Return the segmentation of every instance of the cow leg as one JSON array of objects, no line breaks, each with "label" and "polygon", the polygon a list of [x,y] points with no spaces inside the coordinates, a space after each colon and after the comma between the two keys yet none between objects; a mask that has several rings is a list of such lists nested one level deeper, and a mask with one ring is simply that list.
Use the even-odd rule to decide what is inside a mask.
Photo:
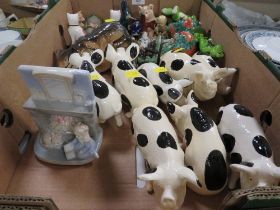
[{"label": "cow leg", "polygon": [[123,125],[122,117],[121,119],[121,114],[118,114],[114,116],[115,118],[116,124],[119,128],[120,127]]},{"label": "cow leg", "polygon": [[228,185],[229,189],[234,189],[236,186],[237,180],[238,182],[239,176],[240,176],[238,172],[235,172],[231,171],[230,180],[229,178]]}]

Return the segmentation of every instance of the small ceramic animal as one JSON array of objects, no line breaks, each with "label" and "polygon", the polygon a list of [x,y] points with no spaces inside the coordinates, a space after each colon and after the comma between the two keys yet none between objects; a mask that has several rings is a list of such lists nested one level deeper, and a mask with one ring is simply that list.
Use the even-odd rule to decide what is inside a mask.
[{"label": "small ceramic animal", "polygon": [[110,118],[114,116],[116,121],[117,126],[122,126],[122,121],[121,117],[122,105],[120,94],[116,90],[116,89],[109,84],[96,70],[95,68],[103,62],[104,58],[103,50],[97,49],[91,55],[85,52],[81,57],[78,53],[74,53],[69,57],[69,61],[74,67],[89,71],[91,75],[92,82],[94,93],[96,97],[96,102],[97,114],[101,123],[103,123]]},{"label": "small ceramic animal", "polygon": [[186,80],[188,79],[177,80],[173,80],[171,76],[168,75],[167,69],[163,67],[159,67],[157,64],[151,63],[145,63],[138,68],[139,72],[144,76],[152,83],[156,90],[159,98],[165,105],[168,101],[180,104],[184,104],[186,103],[186,99],[183,95],[183,88],[188,86],[192,84],[192,81]]},{"label": "small ceramic animal", "polygon": [[110,13],[110,19],[112,19],[116,21],[120,21],[121,17],[121,11],[119,10],[112,10],[111,8]]},{"label": "small ceramic animal", "polygon": [[164,8],[162,9],[162,13],[167,16],[171,16],[173,21],[177,21],[181,19],[185,19],[189,17],[190,16],[188,16],[182,12],[181,12],[179,7],[176,5],[172,8]]},{"label": "small ceramic animal", "polygon": [[157,35],[164,35],[162,36],[166,35],[167,31],[167,20],[166,16],[162,15],[161,15],[157,18],[156,19],[157,24],[155,30],[155,31]]},{"label": "small ceramic animal", "polygon": [[221,107],[218,116],[218,128],[224,142],[226,150],[229,154],[231,163],[230,167],[232,172],[229,183],[229,188],[233,189],[236,185],[238,179],[240,178],[241,189],[247,189],[264,186],[270,187],[273,186],[278,186],[280,179],[280,168],[275,165],[273,161],[273,155],[271,147],[265,136],[264,132],[249,109],[239,104],[230,104],[224,107]]},{"label": "small ceramic animal", "polygon": [[189,185],[197,193],[205,195],[212,195],[221,192],[225,187],[227,183],[227,176],[228,176],[226,160],[226,150],[219,134],[217,126],[214,122],[202,109],[198,108],[198,104],[195,100],[194,92],[192,91],[188,94],[187,101],[188,101],[187,105],[179,106],[170,102],[167,103],[167,109],[175,123],[187,146],[185,153],[185,162],[187,166],[194,171],[199,180],[196,185]]},{"label": "small ceramic animal", "polygon": [[153,86],[144,76],[139,73],[131,62],[136,59],[139,53],[139,46],[133,42],[126,50],[123,48],[119,48],[116,50],[109,44],[107,48],[106,55],[107,60],[112,63],[112,73],[116,89],[121,93],[122,100],[133,110],[135,108],[145,104],[157,105],[158,103],[157,92]]},{"label": "small ceramic animal", "polygon": [[[198,53],[191,57],[184,53],[170,51],[162,55],[160,65],[166,67],[169,71],[170,76],[177,80],[186,78],[194,82],[194,92],[198,99],[203,101],[208,100],[216,96],[218,83],[222,81],[222,79],[234,74],[237,70],[234,68],[219,68],[213,59],[209,56],[202,55]],[[229,92],[231,87],[227,86],[224,92]]]},{"label": "small ceramic animal", "polygon": [[85,33],[81,25],[80,24],[84,19],[81,15],[80,13],[73,14],[67,13],[67,17],[69,26],[68,31],[71,37],[72,44],[74,44],[80,37],[85,36]]},{"label": "small ceramic animal", "polygon": [[134,136],[137,140],[137,144],[144,158],[148,163],[150,167],[155,172],[151,173],[147,173],[139,176],[137,178],[146,181],[151,181],[155,194],[155,196],[163,209],[175,210],[180,208],[184,200],[186,192],[186,184],[197,184],[197,178],[192,170],[184,166],[184,153],[179,144],[175,130],[162,110],[156,106],[150,105],[142,105],[134,110],[132,119]]},{"label": "small ceramic animal", "polygon": [[146,31],[148,34],[149,38],[152,38],[154,34],[154,32],[156,25],[156,20],[153,9],[154,9],[154,5],[152,4],[148,4],[150,5],[140,6],[139,7],[139,13],[141,17],[141,20],[143,31]]},{"label": "small ceramic animal", "polygon": [[97,145],[95,141],[91,138],[89,134],[89,130],[88,126],[80,122],[74,126],[73,131],[75,135],[75,138],[71,141],[63,146],[63,147],[65,154],[67,160],[71,160],[76,159],[83,160],[88,159],[93,157],[98,158],[99,156],[96,151],[97,149]]}]

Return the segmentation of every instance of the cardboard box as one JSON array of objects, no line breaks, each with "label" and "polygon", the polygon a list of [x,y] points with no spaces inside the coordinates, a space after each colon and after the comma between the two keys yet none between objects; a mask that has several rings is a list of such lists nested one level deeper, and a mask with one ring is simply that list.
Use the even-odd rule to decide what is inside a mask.
[{"label": "cardboard box", "polygon": [[[83,210],[88,209],[95,210],[126,209],[133,210],[156,209],[157,205],[153,196],[148,195],[144,189],[140,190],[136,188],[135,159],[135,150],[130,131],[131,121],[124,118],[124,127],[118,129],[115,125],[114,120],[109,120],[104,126],[104,143],[101,148],[99,160],[87,165],[78,167],[67,167],[50,165],[40,162],[34,156],[31,144],[26,154],[20,156],[17,139],[27,131],[36,134],[37,128],[29,114],[21,107],[29,96],[28,90],[16,69],[20,64],[50,66],[54,64],[54,52],[63,48],[71,42],[67,30],[68,26],[65,12],[75,12],[81,9],[87,16],[94,12],[102,18],[108,18],[110,8],[118,9],[119,5],[117,0],[103,1],[102,5],[99,0],[60,0],[58,4],[36,25],[35,29],[24,43],[10,55],[8,59],[0,66],[0,102],[2,106],[11,110],[16,120],[16,125],[9,130],[0,127],[0,166],[5,169],[0,171],[0,193],[20,195],[45,196],[52,197],[61,210]],[[234,101],[249,107],[257,118],[264,109],[270,110],[273,116],[273,125],[265,131],[273,144],[275,155],[280,145],[277,139],[280,133],[280,114],[279,110],[280,96],[280,84],[278,80],[256,56],[241,43],[236,34],[220,17],[213,9],[212,5],[208,1],[186,0],[178,0],[187,13],[192,12],[200,17],[202,24],[206,30],[211,30],[214,42],[223,44],[225,49],[225,66],[238,68],[239,72],[234,81],[233,94],[224,98],[218,97],[201,105],[213,114],[217,112],[219,106]],[[227,190],[216,196],[200,196],[188,190],[183,209],[196,210],[213,210],[218,208],[227,192]],[[156,14],[160,13],[160,8],[174,5],[173,1],[163,0],[152,0],[145,3],[153,2],[157,9]],[[137,6],[132,6],[133,13],[137,14]],[[64,29],[64,37],[59,30],[59,26]],[[277,162],[279,165],[280,159],[278,154]]]}]

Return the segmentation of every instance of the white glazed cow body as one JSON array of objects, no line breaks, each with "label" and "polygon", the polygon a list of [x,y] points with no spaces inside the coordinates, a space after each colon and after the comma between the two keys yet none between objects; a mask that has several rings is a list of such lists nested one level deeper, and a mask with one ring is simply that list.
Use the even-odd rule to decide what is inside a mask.
[{"label": "white glazed cow body", "polygon": [[[178,53],[170,51],[162,55],[160,66],[166,67],[169,71],[170,76],[177,80],[186,78],[194,82],[194,86],[193,88],[196,96],[202,101],[212,99],[216,95],[218,88],[217,83],[223,82],[224,78],[228,77],[236,72],[236,69],[232,68],[219,68],[213,59],[209,56],[201,55],[197,54],[191,57],[185,53],[178,52]],[[224,94],[230,92],[230,87],[226,86],[227,87],[222,87],[226,90],[221,90]]]},{"label": "white glazed cow body", "polygon": [[138,176],[139,179],[147,181],[152,181],[156,197],[163,209],[179,209],[183,202],[186,192],[186,184],[191,183],[196,184],[197,179],[193,171],[184,166],[184,151],[180,148],[175,130],[162,110],[156,106],[150,105],[143,105],[134,110],[132,118],[134,136],[136,137],[138,146],[143,155],[144,158],[149,164],[152,169],[156,169],[156,172],[145,174]]},{"label": "white glazed cow body", "polygon": [[158,103],[157,93],[155,89],[151,83],[142,75],[138,72],[131,62],[133,60],[138,56],[139,52],[139,46],[133,42],[126,50],[123,48],[118,48],[117,51],[109,44],[107,48],[106,55],[107,60],[112,63],[112,74],[116,89],[121,93],[122,100],[132,109],[136,108],[144,104],[148,104],[157,105]]},{"label": "white glazed cow body", "polygon": [[122,105],[120,94],[116,90],[116,89],[109,84],[94,68],[103,63],[104,57],[103,51],[98,49],[94,51],[91,55],[89,53],[85,53],[81,56],[77,53],[73,53],[69,58],[69,63],[74,67],[89,71],[91,73],[91,77],[94,91],[96,98],[97,114],[101,123],[104,123],[108,119],[115,116],[117,126],[122,126],[122,121],[121,117]]},{"label": "white glazed cow body", "polygon": [[165,104],[169,101],[178,104],[184,104],[186,103],[186,99],[183,95],[183,88],[188,86],[188,85],[192,84],[192,82],[186,79],[179,80],[175,80],[170,76],[169,76],[164,67],[160,67],[156,64],[152,63],[145,63],[138,68],[139,72],[144,76],[152,83],[156,90],[160,100]]},{"label": "white glazed cow body", "polygon": [[230,155],[230,160],[232,172],[231,178],[229,184],[229,188],[234,188],[238,179],[240,178],[241,189],[248,189],[261,186],[271,186],[275,185],[277,186],[280,180],[280,168],[273,163],[273,156],[271,148],[260,126],[251,113],[246,107],[238,104],[231,104],[221,108],[218,117],[218,125],[219,131],[222,137],[227,151]]},{"label": "white glazed cow body", "polygon": [[179,131],[186,141],[187,147],[185,151],[185,161],[187,166],[192,169],[199,179],[198,185],[190,186],[194,191],[200,194],[210,195],[219,193],[227,185],[227,178],[226,151],[218,131],[217,127],[211,118],[208,117],[206,113],[199,108],[193,97],[193,91],[191,91],[188,96],[188,104],[181,107],[169,102],[167,108]]}]

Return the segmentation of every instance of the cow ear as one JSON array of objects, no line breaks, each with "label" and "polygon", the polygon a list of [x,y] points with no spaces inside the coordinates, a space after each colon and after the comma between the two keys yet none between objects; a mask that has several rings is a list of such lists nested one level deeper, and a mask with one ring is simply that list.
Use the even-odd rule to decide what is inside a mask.
[{"label": "cow ear", "polygon": [[234,68],[222,68],[218,69],[218,70],[214,72],[213,76],[213,80],[218,80],[222,78],[224,78],[235,73],[237,70]]},{"label": "cow ear", "polygon": [[152,181],[161,180],[163,178],[163,174],[161,169],[158,167],[156,171],[152,173],[143,174],[138,176],[138,179],[145,181]]},{"label": "cow ear", "polygon": [[194,172],[195,171],[193,171],[190,169],[186,167],[182,167],[184,166],[180,167],[177,170],[177,175],[181,178],[186,179],[187,184],[188,183],[192,183],[190,184],[196,185],[198,178]]},{"label": "cow ear", "polygon": [[70,55],[69,58],[69,63],[76,68],[80,68],[81,65],[83,60],[81,56],[80,57],[79,53],[74,53]]},{"label": "cow ear", "polygon": [[230,166],[231,170],[235,171],[236,172],[242,172],[250,175],[254,175],[255,174],[255,170],[254,167],[250,167],[242,164],[231,164]]},{"label": "cow ear", "polygon": [[195,95],[193,90],[192,90],[188,93],[187,100],[187,104],[189,105],[193,105],[197,107],[198,105],[197,99],[198,100],[196,96]]},{"label": "cow ear", "polygon": [[195,81],[202,81],[204,77],[204,73],[200,71],[198,72],[196,72],[192,74],[192,80]]},{"label": "cow ear", "polygon": [[192,81],[188,79],[182,79],[177,81],[179,82],[179,83],[183,88],[191,85],[192,83],[193,85],[193,81]]},{"label": "cow ear", "polygon": [[91,61],[95,66],[99,66],[104,60],[104,54],[102,50],[100,49],[96,49],[98,50],[93,51],[91,55]]},{"label": "cow ear", "polygon": [[140,50],[139,45],[135,44],[137,43],[133,43],[126,49],[126,53],[132,62],[134,60],[138,57]]},{"label": "cow ear", "polygon": [[114,48],[111,44],[108,44],[105,50],[105,59],[112,63],[114,60],[117,54],[116,50]]}]

